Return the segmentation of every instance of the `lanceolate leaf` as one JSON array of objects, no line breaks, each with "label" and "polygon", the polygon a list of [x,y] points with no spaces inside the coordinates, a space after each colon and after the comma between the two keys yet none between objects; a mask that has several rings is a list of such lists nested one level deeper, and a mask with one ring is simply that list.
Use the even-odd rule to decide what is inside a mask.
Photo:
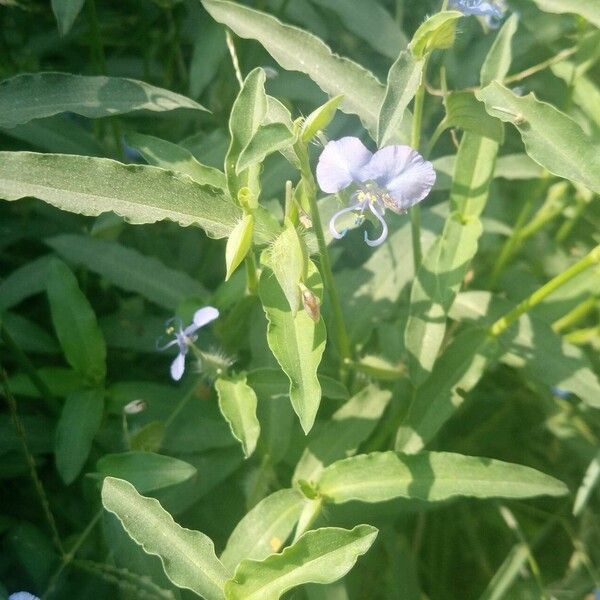
[{"label": "lanceolate leaf", "polygon": [[299,585],[309,583],[330,584],[345,575],[354,565],[359,557],[367,552],[376,538],[378,530],[368,525],[360,525],[351,530],[335,528],[324,528],[307,532],[295,543],[280,554],[274,554],[260,562],[249,560],[242,561],[236,570],[234,577],[225,586],[227,600],[277,600],[287,591]]},{"label": "lanceolate leaf", "polygon": [[562,14],[567,13],[573,13],[581,15],[597,27],[600,27],[600,0],[534,0],[540,9],[545,11]]},{"label": "lanceolate leaf", "polygon": [[491,497],[524,498],[543,495],[558,496],[566,494],[568,490],[562,482],[528,467],[495,460],[450,453],[421,452],[415,455],[404,455],[393,452],[384,452],[356,456],[336,462],[325,469],[319,479],[318,490],[329,502],[342,503],[354,500],[366,502],[380,502],[398,498],[405,498],[429,501],[439,501],[458,496],[485,498]]},{"label": "lanceolate leaf", "polygon": [[[213,187],[200,185],[183,176],[156,167],[124,164],[108,159],[77,156],[20,152],[0,152],[0,197],[11,201],[33,196],[63,210],[95,217],[107,211],[113,211],[135,224],[152,223],[167,219],[184,226],[200,225],[210,237],[219,238],[228,236],[241,216],[242,210],[232,203],[222,190]],[[277,234],[278,225],[266,211],[258,210],[256,214],[255,242],[266,243]]]},{"label": "lanceolate leaf", "polygon": [[228,188],[233,199],[237,199],[240,190],[248,186],[257,199],[259,195],[259,181],[260,165],[256,164],[244,170],[238,169],[238,161],[242,153],[248,146],[259,129],[267,113],[267,98],[264,87],[266,77],[263,69],[257,67],[246,78],[232,108],[229,121],[229,127],[231,138],[230,144],[225,161],[225,168]]},{"label": "lanceolate leaf", "polygon": [[233,572],[239,563],[245,559],[262,560],[271,554],[279,551],[291,533],[297,522],[303,507],[307,500],[299,491],[292,489],[284,489],[276,492],[265,498],[247,513],[234,529],[220,558],[225,567]]},{"label": "lanceolate leaf", "polygon": [[168,267],[154,257],[146,256],[133,249],[112,241],[96,239],[88,236],[69,234],[63,234],[44,241],[71,264],[84,266],[91,271],[105,277],[124,290],[137,293],[160,306],[174,311],[187,296],[204,296],[205,290],[196,280],[184,273]]},{"label": "lanceolate leaf", "polygon": [[104,391],[100,389],[74,392],[68,396],[63,407],[56,431],[55,446],[55,455],[57,470],[66,484],[72,483],[76,478],[85,464],[92,446],[93,440],[101,425],[104,411]]},{"label": "lanceolate leaf", "polygon": [[188,463],[176,458],[151,452],[133,451],[116,454],[106,454],[97,461],[96,468],[100,474],[125,480],[133,484],[140,493],[144,493],[156,490],[183,482],[196,475],[196,469]]},{"label": "lanceolate leaf", "polygon": [[198,162],[189,150],[171,142],[166,141],[156,137],[135,133],[130,133],[125,137],[128,144],[139,151],[149,164],[186,174],[198,183],[226,189],[225,174],[214,167],[209,167]]},{"label": "lanceolate leaf", "polygon": [[311,482],[317,481],[320,474],[325,467],[339,459],[345,458],[355,453],[361,443],[365,441],[372,432],[380,419],[391,398],[391,392],[379,389],[376,385],[369,385],[352,398],[337,410],[315,438],[311,440],[297,464],[292,481],[304,480]]},{"label": "lanceolate leaf", "polygon": [[[271,351],[290,380],[290,399],[305,432],[311,431],[321,400],[321,387],[317,377],[317,372],[325,347],[326,335],[325,326],[321,317],[316,324],[303,309],[293,314],[285,295],[271,269],[264,267],[260,280],[260,296],[269,322],[267,336]],[[319,274],[313,263],[309,262],[308,276],[305,284],[316,296],[322,298],[322,282]]]},{"label": "lanceolate leaf", "polygon": [[548,103],[539,101],[533,94],[523,97],[518,96],[497,82],[492,83],[475,94],[485,103],[488,113],[506,122],[510,122],[519,130],[528,154],[538,163],[554,174],[584,185],[593,191],[600,192],[600,146],[592,141],[575,121]]},{"label": "lanceolate leaf", "polygon": [[412,286],[409,317],[405,331],[405,342],[408,353],[411,379],[415,385],[420,385],[432,370],[445,334],[447,316],[478,247],[478,241],[483,229],[478,218],[486,203],[494,171],[498,145],[496,141],[466,132],[461,142],[455,168],[451,197],[451,213],[446,221],[443,232],[425,256]]},{"label": "lanceolate leaf", "polygon": [[411,52],[404,50],[400,54],[388,73],[387,87],[379,115],[378,124],[378,145],[382,147],[393,142],[402,141],[403,136],[399,135],[404,125],[404,132],[407,131],[407,107],[415,95],[423,75],[424,59],[416,59]]},{"label": "lanceolate leaf", "polygon": [[294,136],[288,127],[282,123],[277,122],[261,125],[254,136],[238,157],[236,168],[236,172],[240,173],[253,166],[262,163],[267,156],[278,151],[283,151],[291,146],[294,141]]},{"label": "lanceolate leaf", "polygon": [[517,29],[518,25],[518,16],[516,13],[510,16],[499,32],[488,54],[482,67],[480,76],[481,86],[486,86],[494,80],[502,81],[508,73],[512,60],[512,40]]},{"label": "lanceolate leaf", "polygon": [[92,308],[84,294],[80,290],[77,280],[69,268],[62,261],[56,260],[50,264],[47,277],[47,290],[53,324],[65,356],[70,365],[91,383],[98,384],[103,382],[106,372],[106,345]]},{"label": "lanceolate leaf", "polygon": [[102,501],[105,508],[117,517],[131,538],[137,543],[142,546],[146,553],[160,557],[166,574],[173,583],[179,587],[191,590],[207,600],[224,600],[223,586],[228,575],[225,568],[215,555],[213,542],[205,534],[180,527],[162,507],[157,500],[139,495],[131,484],[123,480],[107,477],[104,482],[102,490]]},{"label": "lanceolate leaf", "polygon": [[396,449],[408,453],[418,452],[433,438],[444,424],[463,403],[465,394],[473,388],[479,380],[490,361],[502,353],[496,341],[489,339],[485,330],[465,330],[462,334],[458,335],[434,366],[432,373],[418,389],[408,412],[398,431],[396,442]]},{"label": "lanceolate leaf", "polygon": [[451,92],[445,98],[446,115],[445,120],[447,127],[457,127],[494,140],[501,144],[504,140],[504,127],[501,121],[488,115],[483,104],[476,99],[472,92]]},{"label": "lanceolate leaf", "polygon": [[229,424],[234,437],[241,442],[244,454],[247,458],[254,452],[260,433],[260,424],[256,416],[257,400],[255,392],[247,383],[245,377],[240,377],[236,379],[228,379],[220,378],[216,380],[215,385],[219,400],[219,406],[223,415]]},{"label": "lanceolate leaf", "polygon": [[145,110],[162,112],[182,108],[197,110],[207,110],[197,102],[168,90],[156,87],[141,81],[114,77],[76,75],[65,73],[47,72],[49,73],[23,74],[0,82],[0,127],[12,127],[39,118],[47,117],[65,112],[69,112],[92,118],[105,117],[140,110]]},{"label": "lanceolate leaf", "polygon": [[226,0],[203,0],[204,7],[215,19],[229,27],[240,37],[255,39],[260,42],[279,64],[286,69],[304,72],[327,93],[332,96],[343,95],[342,110],[349,113],[357,114],[374,135],[376,131],[379,109],[384,93],[384,88],[370,72],[348,59],[337,56],[318,38],[311,34],[295,27],[283,24],[278,19],[266,14]]}]

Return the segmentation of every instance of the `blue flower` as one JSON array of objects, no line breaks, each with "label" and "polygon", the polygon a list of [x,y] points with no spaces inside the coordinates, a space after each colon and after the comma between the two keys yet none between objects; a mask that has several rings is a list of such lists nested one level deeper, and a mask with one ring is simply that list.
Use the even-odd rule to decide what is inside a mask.
[{"label": "blue flower", "polygon": [[399,215],[405,212],[428,195],[436,180],[436,175],[432,164],[424,159],[417,151],[408,146],[397,145],[385,147],[372,154],[357,137],[346,137],[327,143],[319,159],[316,171],[317,180],[321,190],[327,193],[336,193],[352,185],[355,187],[351,205],[337,212],[330,221],[329,228],[332,236],[339,240],[346,234],[347,228],[340,231],[336,228],[336,221],[344,214],[354,212],[356,216],[356,225],[364,223],[366,210],[369,210],[382,226],[381,236],[371,241],[365,231],[365,242],[370,246],[377,246],[384,242],[388,233],[388,228],[384,218],[386,207]]},{"label": "blue flower", "polygon": [[500,21],[503,17],[504,11],[501,1],[497,0],[450,0],[449,7],[459,11],[466,15],[472,15],[486,17],[487,24],[491,27],[497,27]]},{"label": "blue flower", "polygon": [[175,381],[179,381],[183,375],[185,368],[185,357],[190,347],[197,339],[197,330],[218,318],[219,312],[215,307],[207,306],[196,311],[194,315],[192,324],[184,328],[180,319],[176,318],[170,319],[166,324],[166,334],[175,338],[164,344],[157,342],[157,349],[161,351],[165,350],[173,346],[177,345],[179,349],[179,353],[172,363],[170,369],[171,376]]},{"label": "blue flower", "polygon": [[27,592],[18,592],[11,594],[8,598],[8,600],[41,600],[36,596],[34,596],[34,595]]}]

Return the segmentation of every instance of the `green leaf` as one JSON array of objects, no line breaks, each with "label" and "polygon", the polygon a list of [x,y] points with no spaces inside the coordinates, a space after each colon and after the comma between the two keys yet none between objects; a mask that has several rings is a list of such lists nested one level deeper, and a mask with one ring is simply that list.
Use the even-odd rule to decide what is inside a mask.
[{"label": "green leaf", "polygon": [[457,127],[465,130],[496,141],[501,145],[504,140],[504,127],[501,121],[496,118],[492,117],[487,113],[484,105],[476,99],[472,92],[451,92],[444,99],[446,111],[446,116],[444,120],[447,127]]},{"label": "green leaf", "polygon": [[380,419],[391,398],[391,392],[379,389],[376,385],[369,385],[362,390],[335,412],[331,418],[313,439],[309,442],[296,466],[293,477],[293,482],[304,480],[311,482],[315,482],[324,468],[339,459],[353,455],[357,450],[360,444],[366,440],[373,431]]},{"label": "green leaf", "polygon": [[294,489],[282,489],[266,497],[248,512],[238,524],[230,536],[220,559],[226,568],[232,572],[243,559],[262,560],[271,554],[278,552],[292,532],[297,522],[306,500],[302,494]]},{"label": "green leaf", "polygon": [[478,242],[483,230],[478,217],[482,212],[488,197],[490,184],[493,176],[498,146],[497,142],[466,132],[461,142],[456,162],[450,202],[452,211],[446,220],[443,232],[425,255],[412,285],[409,315],[405,331],[405,343],[408,354],[408,362],[411,379],[414,385],[419,386],[432,370],[445,335],[447,316],[478,247]]},{"label": "green leaf", "polygon": [[[321,387],[316,374],[325,348],[326,338],[325,326],[322,317],[316,324],[305,311],[298,311],[294,317],[284,293],[271,269],[265,267],[260,277],[259,292],[269,324],[267,334],[269,346],[279,364],[290,380],[289,394],[291,402],[305,432],[310,431],[316,417],[321,398]],[[313,263],[309,261],[307,278],[305,284],[320,300],[322,297],[322,283],[320,275]]]},{"label": "green leaf", "polygon": [[384,93],[383,87],[371,73],[351,60],[333,54],[328,46],[315,36],[298,28],[284,24],[277,19],[269,15],[226,0],[202,0],[203,5],[215,20],[229,27],[240,37],[254,39],[260,42],[276,61],[285,69],[299,71],[308,75],[323,91],[332,96],[343,95],[344,99],[340,108],[345,112],[358,115],[372,133],[376,131],[379,109]]},{"label": "green leaf", "polygon": [[213,167],[206,166],[197,161],[191,152],[183,147],[156,137],[135,133],[128,133],[125,138],[128,145],[138,150],[149,164],[185,174],[201,185],[209,185],[226,190],[226,182],[224,173]]},{"label": "green leaf", "polygon": [[102,489],[102,501],[105,509],[117,517],[131,538],[144,549],[146,553],[160,557],[166,574],[171,581],[180,588],[188,589],[208,600],[224,600],[223,590],[225,581],[228,575],[225,568],[215,555],[213,542],[203,533],[183,528],[176,524],[170,514],[165,511],[157,500],[140,496],[131,484],[123,480],[107,477],[104,481]]},{"label": "green leaf", "polygon": [[229,280],[231,276],[247,255],[251,248],[254,226],[254,214],[245,214],[234,228],[229,237],[227,242],[225,255],[226,259],[226,274],[225,281]]},{"label": "green leaf", "polygon": [[76,75],[65,73],[48,72],[42,73],[17,75],[0,83],[0,127],[12,127],[35,119],[52,116],[64,112],[69,112],[92,118],[104,117],[127,113],[137,110],[147,110],[157,112],[169,111],[181,108],[205,111],[204,107],[190,99],[165,89],[159,88],[138,80],[113,77]]},{"label": "green leaf", "polygon": [[88,155],[93,156],[105,156],[106,150],[98,140],[93,136],[92,132],[66,115],[58,115],[51,117],[34,120],[24,124],[8,128],[2,128],[2,133],[13,138],[23,141],[34,148],[43,151],[55,153]]},{"label": "green leaf", "polygon": [[424,452],[414,455],[404,455],[393,452],[376,452],[341,460],[326,468],[321,475],[318,484],[318,491],[330,502],[341,503],[355,500],[365,502],[381,502],[397,498],[407,498],[435,502],[459,496],[481,498],[499,497],[508,498],[526,498],[544,495],[561,496],[569,491],[563,483],[547,475],[528,467],[490,459],[443,452]]},{"label": "green leaf", "polygon": [[[63,210],[95,217],[110,210],[136,224],[152,223],[168,219],[185,226],[200,225],[210,237],[221,238],[229,236],[242,214],[241,209],[235,205],[217,188],[199,185],[188,178],[156,167],[137,165],[127,165],[108,159],[61,155],[52,155],[23,152],[0,152],[0,197],[10,201],[30,197],[35,197]],[[256,215],[255,242],[268,243],[278,232],[278,223],[265,211],[257,210]]]},{"label": "green leaf", "polygon": [[476,385],[488,364],[500,354],[500,349],[495,340],[490,339],[485,330],[468,329],[455,338],[435,364],[431,374],[417,390],[414,399],[406,416],[398,431],[396,442],[396,450],[411,453],[420,451],[436,434],[445,423],[463,403],[466,393]]},{"label": "green leaf", "polygon": [[600,192],[600,147],[589,138],[575,121],[551,105],[540,101],[533,94],[523,97],[519,97],[496,81],[477,92],[476,97],[485,102],[488,113],[506,122],[512,123],[519,130],[529,156],[553,174],[584,185],[596,193]]},{"label": "green leaf", "polygon": [[239,174],[248,169],[263,162],[266,157],[273,153],[287,149],[293,144],[295,136],[285,124],[279,122],[275,122],[260,126],[250,141],[239,155],[236,167],[236,173]]},{"label": "green leaf", "polygon": [[256,416],[257,400],[255,392],[247,383],[245,375],[234,379],[218,378],[214,384],[218,395],[219,406],[222,414],[229,424],[233,435],[241,443],[244,454],[246,458],[253,454],[260,434],[260,424]]},{"label": "green leaf", "polygon": [[56,260],[50,263],[47,279],[47,290],[53,325],[67,361],[72,367],[89,381],[96,384],[103,382],[106,374],[106,348],[104,339],[98,324],[93,310],[84,294],[80,290],[77,280],[69,268],[62,261]]},{"label": "green leaf", "polygon": [[336,14],[345,27],[351,32],[363,40],[379,53],[393,60],[397,57],[400,51],[407,45],[408,41],[399,25],[385,8],[379,3],[372,3],[361,0],[346,0],[342,3],[338,0],[310,0],[315,4]]},{"label": "green leaf", "polygon": [[128,481],[141,493],[149,492],[180,483],[196,476],[196,469],[190,464],[176,458],[149,452],[132,451],[116,454],[106,454],[96,462],[96,469],[102,476],[114,477]]},{"label": "green leaf", "polygon": [[[516,368],[524,368],[527,376],[537,379],[550,388],[556,387],[570,391],[578,396],[591,407],[600,408],[600,383],[586,354],[579,348],[567,342],[553,330],[549,323],[533,314],[524,314],[519,320],[513,334],[506,342],[501,361]],[[483,291],[461,293],[458,297],[450,314],[453,319],[461,320],[475,320],[484,325],[489,325],[515,307],[513,303]]]},{"label": "green leaf", "polygon": [[343,99],[341,94],[330,99],[325,103],[313,111],[304,121],[301,132],[302,141],[308,142],[320,131],[326,129],[333,119],[339,106]]},{"label": "green leaf", "polygon": [[409,48],[413,55],[417,58],[422,58],[434,50],[439,49],[446,49],[452,47],[455,41],[457,20],[463,16],[461,12],[455,11],[442,11],[428,18],[416,31],[410,43]]},{"label": "green leaf", "polygon": [[267,98],[264,87],[266,76],[263,68],[255,68],[247,76],[232,108],[229,120],[229,128],[231,139],[225,160],[225,169],[228,187],[232,198],[237,199],[241,188],[249,188],[254,196],[258,198],[260,189],[259,176],[261,166],[256,164],[242,172],[238,168],[238,161],[242,153],[251,142],[265,118],[267,111]]},{"label": "green leaf", "polygon": [[56,18],[60,35],[65,36],[70,30],[74,22],[79,14],[85,3],[85,0],[52,0],[52,9]]},{"label": "green leaf", "polygon": [[579,14],[597,27],[600,27],[600,0],[533,0],[541,10],[549,12],[562,14],[567,13],[572,13]]},{"label": "green leaf", "polygon": [[307,253],[302,241],[293,224],[286,220],[284,230],[274,241],[269,250],[269,260],[268,265],[273,272],[286,298],[293,315],[295,316],[300,306],[300,300],[301,294],[299,285],[302,281],[307,267]]},{"label": "green leaf", "polygon": [[488,585],[484,593],[480,596],[479,600],[501,600],[507,597],[508,592],[517,579],[518,579],[530,558],[530,551],[526,543],[519,543],[512,548]]},{"label": "green leaf", "polygon": [[262,561],[245,560],[240,563],[233,578],[227,582],[225,587],[227,600],[278,600],[286,591],[303,584],[312,582],[322,584],[331,583],[344,576],[354,565],[359,557],[367,552],[376,538],[378,530],[368,525],[360,525],[351,530],[336,528],[324,528],[307,532],[295,543],[280,554],[274,554]]},{"label": "green leaf", "polygon": [[512,60],[512,41],[518,27],[519,21],[519,16],[515,13],[509,17],[500,30],[490,50],[487,55],[481,70],[480,78],[481,86],[485,87],[494,80],[502,81],[508,74]]},{"label": "green leaf", "polygon": [[378,145],[382,147],[390,143],[402,140],[406,135],[397,135],[402,131],[406,132],[407,128],[408,105],[414,97],[422,79],[425,60],[415,58],[411,52],[404,50],[400,54],[388,72],[387,86],[383,102],[379,113],[377,133]]},{"label": "green leaf", "polygon": [[57,470],[64,482],[68,485],[76,479],[84,465],[90,452],[94,438],[101,426],[104,410],[104,392],[101,388],[93,390],[72,392],[67,398],[64,405],[56,428],[55,447],[55,457]]},{"label": "green leaf", "polygon": [[71,264],[84,266],[91,271],[105,277],[121,289],[139,294],[158,305],[174,311],[185,298],[193,296],[204,296],[206,292],[200,283],[186,274],[168,267],[154,257],[146,256],[134,249],[126,247],[116,242],[97,239],[82,235],[64,234],[44,240],[46,243]]}]

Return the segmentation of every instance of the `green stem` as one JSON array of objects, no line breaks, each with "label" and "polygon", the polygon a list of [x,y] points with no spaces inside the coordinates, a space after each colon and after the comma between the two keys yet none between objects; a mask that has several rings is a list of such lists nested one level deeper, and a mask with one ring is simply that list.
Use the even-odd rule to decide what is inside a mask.
[{"label": "green stem", "polygon": [[498,259],[495,264],[490,277],[489,288],[495,288],[500,276],[511,259],[515,252],[521,241],[520,234],[528,219],[532,209],[534,201],[533,198],[529,198],[524,204],[518,217],[514,227],[510,236],[505,242],[500,252]]},{"label": "green stem", "polygon": [[444,118],[438,125],[431,137],[424,152],[424,157],[429,158],[436,144],[441,136],[446,130],[448,126],[446,121]]},{"label": "green stem", "polygon": [[49,501],[42,483],[38,475],[33,455],[29,447],[25,430],[21,420],[18,414],[17,403],[9,388],[7,374],[0,365],[0,385],[9,408],[12,422],[18,436],[19,437],[36,493],[40,501],[44,515],[50,529],[53,542],[60,555],[64,557],[64,550],[55,520],[51,510]]},{"label": "green stem", "polygon": [[71,564],[80,548],[96,526],[103,514],[103,509],[100,509],[94,516],[68,552],[64,554],[60,565],[50,579],[47,587],[42,596],[42,600],[44,600],[50,595],[51,595],[63,571]]},{"label": "green stem", "polygon": [[597,245],[591,252],[578,262],[537,290],[511,311],[499,319],[490,327],[489,331],[490,335],[496,337],[503,333],[507,328],[524,314],[543,301],[544,299],[578,275],[589,268],[600,263],[600,245]]},{"label": "green stem", "polygon": [[316,236],[318,244],[321,272],[330,301],[334,325],[335,336],[339,353],[342,360],[343,370],[345,361],[351,358],[351,346],[344,320],[340,298],[336,287],[317,202],[315,181],[310,167],[307,146],[300,141],[296,146],[296,152],[300,161],[304,192],[308,198],[311,214],[312,226]]},{"label": "green stem", "polygon": [[559,333],[577,324],[589,314],[598,308],[598,298],[592,296],[578,305],[564,316],[555,321],[552,325],[553,330],[558,333]]},{"label": "green stem", "polygon": [[[197,386],[201,382],[201,378],[197,378],[191,385],[169,416],[165,421],[165,430],[169,428],[179,414],[191,399],[192,398]],[[192,350],[194,350],[195,346],[191,346]]]},{"label": "green stem", "polygon": [[[421,139],[421,134],[423,111],[425,96],[425,86],[428,58],[426,58],[423,67],[423,77],[415,96],[411,140],[411,145],[415,150],[419,150]],[[416,274],[420,266],[422,258],[421,237],[421,214],[420,205],[418,204],[410,208],[411,225],[413,256],[414,270]]]},{"label": "green stem", "polygon": [[33,384],[38,390],[46,403],[50,411],[54,414],[60,413],[61,407],[59,403],[47,385],[41,378],[37,372],[33,364],[17,343],[14,340],[0,320],[0,336],[4,341],[10,352],[10,354],[17,362],[25,372]]}]

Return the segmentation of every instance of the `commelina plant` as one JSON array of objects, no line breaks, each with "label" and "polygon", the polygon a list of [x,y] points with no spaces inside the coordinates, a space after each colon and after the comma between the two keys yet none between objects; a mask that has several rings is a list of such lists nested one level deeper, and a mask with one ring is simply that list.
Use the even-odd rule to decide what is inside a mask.
[{"label": "commelina plant", "polygon": [[126,3],[0,1],[0,522],[0,600],[34,598],[273,600],[280,598],[373,600],[588,599],[600,586],[599,470],[600,408],[600,292],[598,62],[600,11],[597,1],[553,0],[202,1]]}]

